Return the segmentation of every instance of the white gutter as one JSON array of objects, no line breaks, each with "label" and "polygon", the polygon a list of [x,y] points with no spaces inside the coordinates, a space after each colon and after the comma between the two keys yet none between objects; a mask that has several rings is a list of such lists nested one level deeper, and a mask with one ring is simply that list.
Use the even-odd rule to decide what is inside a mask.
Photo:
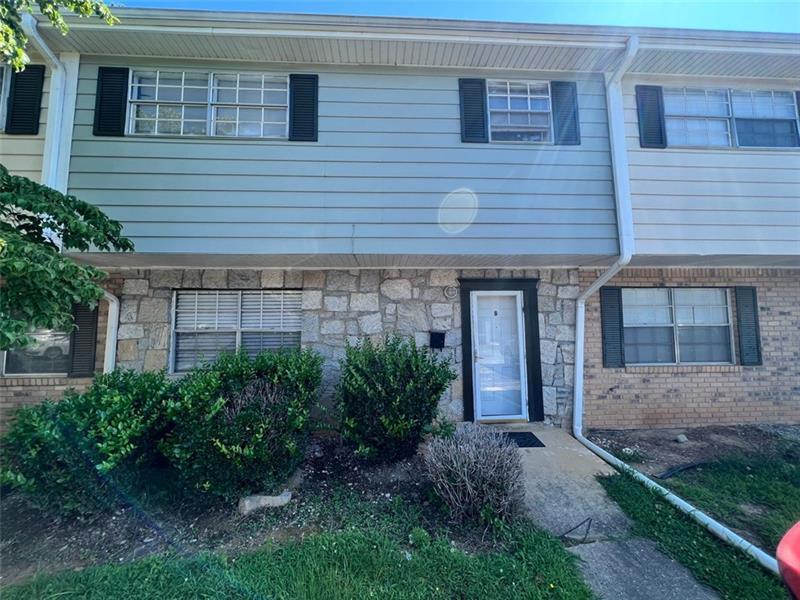
[{"label": "white gutter", "polygon": [[116,358],[120,304],[119,298],[107,291],[104,291],[104,298],[108,303],[108,310],[106,334],[104,354],[103,373],[108,373],[114,370],[116,363]]},{"label": "white gutter", "polygon": [[681,498],[650,479],[589,440],[583,434],[583,410],[585,338],[585,304],[587,299],[595,293],[629,263],[635,250],[629,174],[624,126],[624,115],[622,99],[622,78],[638,52],[638,36],[631,35],[622,62],[613,73],[606,75],[606,94],[615,196],[620,248],[620,255],[616,262],[591,284],[576,300],[576,338],[574,384],[573,432],[575,438],[590,450],[608,463],[632,477],[649,489],[663,496],[666,501],[695,520],[720,539],[744,552],[774,574],[779,575],[777,560]]}]

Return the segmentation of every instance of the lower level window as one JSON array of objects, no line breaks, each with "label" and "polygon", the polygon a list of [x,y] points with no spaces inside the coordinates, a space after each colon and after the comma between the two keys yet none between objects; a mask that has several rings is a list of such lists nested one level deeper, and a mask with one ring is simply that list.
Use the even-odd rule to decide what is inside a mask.
[{"label": "lower level window", "polygon": [[624,288],[622,292],[625,364],[724,363],[733,362],[728,291],[723,288]]},{"label": "lower level window", "polygon": [[219,290],[215,291],[177,291],[175,299],[173,370],[181,373],[196,365],[215,360],[220,354],[243,349],[252,357],[265,350],[300,346],[302,292],[285,290],[271,291],[262,290],[242,291]]},{"label": "lower level window", "polygon": [[34,342],[25,348],[6,351],[3,368],[3,375],[33,375],[37,374],[64,375],[69,371],[70,334],[60,331],[41,329],[33,333]]}]

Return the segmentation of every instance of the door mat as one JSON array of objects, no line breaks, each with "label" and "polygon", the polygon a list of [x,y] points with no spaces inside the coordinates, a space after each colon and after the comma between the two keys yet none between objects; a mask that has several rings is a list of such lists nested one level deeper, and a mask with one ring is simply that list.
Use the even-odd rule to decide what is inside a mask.
[{"label": "door mat", "polygon": [[531,448],[546,447],[532,432],[504,432],[505,435],[512,441],[516,443],[519,448]]}]

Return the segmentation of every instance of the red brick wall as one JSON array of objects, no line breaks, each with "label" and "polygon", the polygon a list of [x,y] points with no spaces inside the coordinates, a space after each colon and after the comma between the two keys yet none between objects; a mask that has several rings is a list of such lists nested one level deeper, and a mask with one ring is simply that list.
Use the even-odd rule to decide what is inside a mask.
[{"label": "red brick wall", "polygon": [[[740,365],[688,366],[645,366],[607,369],[602,367],[602,353],[599,294],[587,300],[586,312],[585,401],[585,420],[588,427],[619,429],[658,427],[682,427],[721,424],[762,423],[800,423],[800,270],[782,269],[644,269],[630,268],[618,275],[607,285],[658,286],[753,286],[757,287],[763,366],[745,367]],[[584,290],[599,273],[586,271],[581,274]],[[733,307],[734,331],[736,318]]]}]

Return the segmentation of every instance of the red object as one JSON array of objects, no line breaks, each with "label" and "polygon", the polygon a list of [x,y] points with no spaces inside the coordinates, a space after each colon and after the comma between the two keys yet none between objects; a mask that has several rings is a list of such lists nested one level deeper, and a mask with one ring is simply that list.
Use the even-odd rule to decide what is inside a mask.
[{"label": "red object", "polygon": [[776,556],[778,563],[781,575],[785,584],[795,599],[800,598],[800,522],[798,522],[785,534],[777,548]]}]

